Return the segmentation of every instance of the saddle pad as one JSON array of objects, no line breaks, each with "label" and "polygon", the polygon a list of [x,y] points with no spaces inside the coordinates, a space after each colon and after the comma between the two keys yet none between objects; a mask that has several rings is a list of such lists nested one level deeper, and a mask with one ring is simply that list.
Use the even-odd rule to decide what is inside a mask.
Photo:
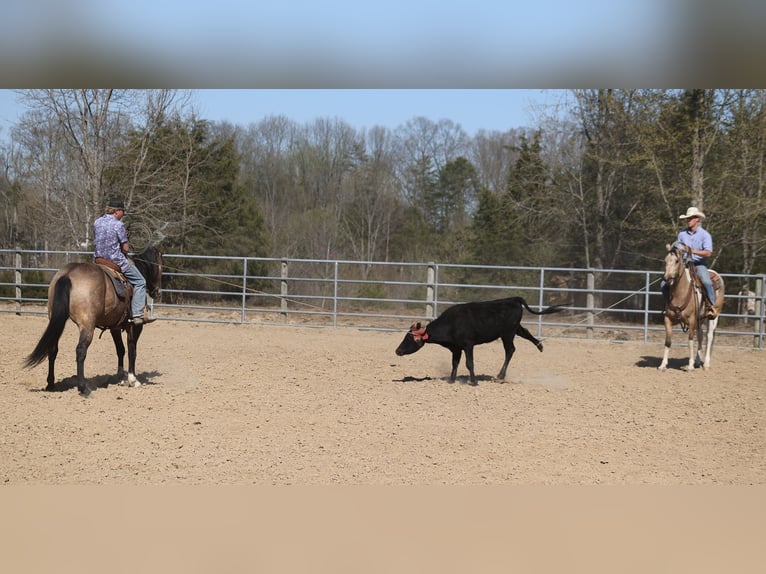
[{"label": "saddle pad", "polygon": [[718,290],[719,286],[719,281],[720,277],[718,273],[715,270],[709,269],[709,275],[710,273],[712,283],[715,290]]},{"label": "saddle pad", "polygon": [[125,301],[126,296],[129,300],[132,296],[132,287],[122,273],[120,267],[110,261],[102,258],[96,258],[96,262],[111,280],[118,298],[119,299]]}]

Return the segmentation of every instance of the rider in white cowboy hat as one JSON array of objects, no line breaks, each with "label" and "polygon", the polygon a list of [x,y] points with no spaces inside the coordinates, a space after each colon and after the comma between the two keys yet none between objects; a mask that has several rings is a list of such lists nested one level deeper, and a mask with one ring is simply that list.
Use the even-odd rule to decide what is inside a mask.
[{"label": "rider in white cowboy hat", "polygon": [[684,246],[691,261],[696,266],[696,271],[705,289],[709,302],[707,313],[708,318],[714,319],[718,313],[715,305],[716,297],[709,271],[707,266],[713,252],[713,242],[711,234],[701,226],[705,218],[705,213],[693,206],[688,208],[685,214],[678,216],[680,220],[685,220],[687,227],[678,233],[676,245]]}]

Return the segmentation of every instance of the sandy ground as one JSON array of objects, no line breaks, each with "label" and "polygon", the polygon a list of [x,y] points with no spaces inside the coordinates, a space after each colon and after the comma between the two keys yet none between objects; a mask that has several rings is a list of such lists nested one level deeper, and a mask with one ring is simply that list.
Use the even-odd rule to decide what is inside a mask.
[{"label": "sandy ground", "polygon": [[92,343],[85,370],[95,390],[87,400],[78,395],[74,381],[76,329],[70,322],[62,338],[56,372],[58,392],[44,392],[46,365],[24,370],[20,365],[45,328],[45,317],[3,314],[0,348],[0,484],[219,485],[480,485],[703,484],[748,485],[766,483],[766,389],[763,375],[766,357],[762,351],[716,347],[711,371],[682,372],[685,350],[679,330],[667,373],[656,371],[662,355],[662,345],[546,339],[543,354],[520,338],[504,384],[494,379],[503,359],[500,342],[477,347],[475,357],[478,387],[467,385],[467,371],[462,363],[457,383],[449,385],[450,353],[437,345],[427,345],[416,354],[399,358],[393,353],[403,334],[345,329],[234,325],[161,321],[146,327],[139,345],[138,374],[143,386],[134,389],[115,384],[116,357],[108,334]]}]

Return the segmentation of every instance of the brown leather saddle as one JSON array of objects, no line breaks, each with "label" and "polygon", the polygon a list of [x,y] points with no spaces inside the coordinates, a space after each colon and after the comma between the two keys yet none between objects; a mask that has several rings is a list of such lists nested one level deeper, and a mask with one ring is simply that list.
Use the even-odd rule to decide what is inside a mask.
[{"label": "brown leather saddle", "polygon": [[118,265],[107,259],[98,257],[94,260],[111,280],[118,298],[123,301],[132,299],[133,287],[123,274],[122,275],[121,269]]}]

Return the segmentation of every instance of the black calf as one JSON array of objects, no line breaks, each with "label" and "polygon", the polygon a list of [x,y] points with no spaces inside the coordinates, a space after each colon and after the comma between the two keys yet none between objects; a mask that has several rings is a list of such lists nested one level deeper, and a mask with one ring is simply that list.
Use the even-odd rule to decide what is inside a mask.
[{"label": "black calf", "polygon": [[504,380],[509,363],[515,351],[514,339],[517,334],[533,343],[542,352],[543,348],[542,343],[520,324],[524,308],[537,315],[548,314],[563,311],[563,306],[555,305],[538,312],[531,309],[522,296],[483,302],[474,302],[456,305],[446,310],[437,318],[424,327],[419,323],[413,324],[396,350],[396,354],[400,356],[414,353],[422,348],[425,343],[436,343],[452,351],[452,370],[449,382],[454,382],[461,355],[464,350],[472,386],[477,384],[474,371],[473,350],[474,345],[487,343],[501,338],[505,351],[505,358],[497,378]]}]

